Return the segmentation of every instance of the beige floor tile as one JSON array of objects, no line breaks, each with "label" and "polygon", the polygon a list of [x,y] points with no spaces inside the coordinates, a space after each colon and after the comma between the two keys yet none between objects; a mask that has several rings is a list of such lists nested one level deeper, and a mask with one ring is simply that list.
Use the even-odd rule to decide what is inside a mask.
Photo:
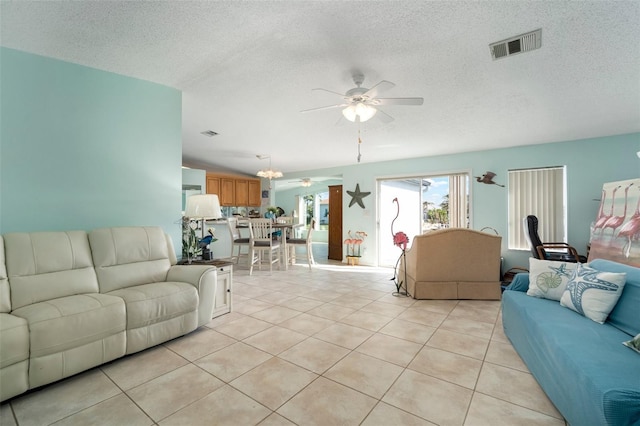
[{"label": "beige floor tile", "polygon": [[13,413],[9,402],[6,402],[0,405],[0,425],[5,426],[14,426],[17,424],[13,415]]},{"label": "beige floor tile", "polygon": [[556,418],[516,405],[475,392],[465,422],[465,426],[484,426],[488,425],[497,426],[565,426],[564,420]]},{"label": "beige floor tile", "polygon": [[301,342],[280,354],[279,357],[318,374],[322,374],[350,352],[348,349],[314,338],[310,338]]},{"label": "beige floor tile", "polygon": [[404,311],[404,312],[397,316],[397,319],[418,323],[424,325],[435,328],[439,327],[446,318],[446,314],[430,311],[422,308],[416,307],[413,304],[412,306]]},{"label": "beige floor tile", "polygon": [[125,391],[148,381],[187,364],[187,360],[170,350],[161,345],[131,355],[114,361],[101,367],[102,371],[118,386]]},{"label": "beige floor tile", "polygon": [[230,385],[244,393],[270,409],[275,410],[301,390],[318,377],[318,375],[284,360],[277,358],[272,358],[230,383]]},{"label": "beige floor tile", "polygon": [[486,339],[490,339],[492,334],[494,325],[489,323],[482,322],[462,317],[449,317],[441,324],[441,329],[452,331]]},{"label": "beige floor tile", "polygon": [[409,369],[435,377],[474,390],[482,364],[482,361],[442,350],[429,347],[424,347],[409,365]]},{"label": "beige floor tile", "polygon": [[[235,281],[237,277],[237,273],[234,273],[234,293],[251,299],[254,299],[263,295],[271,293],[273,290],[265,288],[263,286],[255,285],[244,285],[240,286]],[[259,279],[257,276],[255,279]]]},{"label": "beige floor tile", "polygon": [[274,304],[282,305],[287,303],[287,302],[296,298],[297,297],[295,294],[287,293],[279,291],[273,291],[275,292],[268,293],[257,297],[256,299],[259,300]]},{"label": "beige floor tile", "polygon": [[394,425],[411,426],[435,426],[435,424],[427,421],[383,402],[379,402],[361,425],[362,426],[390,426]]},{"label": "beige floor tile", "polygon": [[255,425],[267,417],[272,411],[228,385],[225,386],[211,393],[204,398],[175,413],[158,424],[162,426],[210,426],[214,424],[218,426]]},{"label": "beige floor tile", "polygon": [[276,355],[284,351],[306,339],[309,336],[279,326],[275,326],[245,339],[244,342],[259,349],[274,355]]},{"label": "beige floor tile", "polygon": [[337,321],[355,312],[355,309],[349,308],[343,306],[327,303],[322,305],[307,312],[309,314],[332,320]]},{"label": "beige floor tile", "polygon": [[504,329],[501,321],[499,320],[498,320],[495,325],[491,339],[499,342],[506,343],[510,344],[510,341],[504,332]]},{"label": "beige floor tile", "polygon": [[421,344],[426,343],[435,331],[435,328],[412,322],[398,319],[394,319],[382,328],[379,332],[399,338]]},{"label": "beige floor tile", "polygon": [[251,315],[252,317],[275,324],[278,324],[282,322],[290,319],[300,314],[300,312],[283,306],[273,306],[266,309],[255,313]]},{"label": "beige floor tile", "polygon": [[308,426],[347,425],[359,425],[378,401],[370,397],[327,379],[320,377],[279,408],[277,412],[286,418],[297,424]]},{"label": "beige floor tile", "polygon": [[5,402],[0,405],[0,425],[5,426],[14,426],[17,424],[15,419],[13,416],[13,411],[11,411],[11,405],[9,402]]},{"label": "beige floor tile", "polygon": [[154,421],[158,421],[172,414],[190,404],[202,398],[225,384],[221,381],[196,366],[189,364],[130,390],[126,392],[132,400],[146,412]]},{"label": "beige floor tile", "polygon": [[164,346],[190,361],[193,361],[232,344],[236,342],[236,340],[211,329],[205,327],[201,327],[193,332],[164,344]]},{"label": "beige floor tile", "polygon": [[388,303],[383,302],[378,300],[371,303],[360,309],[364,311],[378,314],[393,318],[397,317],[399,315],[404,312],[407,308],[399,305]]},{"label": "beige floor tile", "polygon": [[216,352],[202,358],[196,361],[196,365],[214,375],[221,380],[228,383],[238,377],[273,357],[272,355],[241,342],[238,342]]},{"label": "beige floor tile", "polygon": [[462,425],[466,412],[471,400],[472,391],[463,387],[423,374],[409,370],[405,371],[382,399],[382,401],[439,425]]},{"label": "beige floor tile", "polygon": [[297,297],[294,299],[290,300],[284,305],[288,308],[303,312],[306,312],[321,305],[325,303],[325,302],[319,300],[313,299],[306,297]]},{"label": "beige floor tile", "polygon": [[478,321],[495,324],[500,307],[499,301],[461,300],[458,304],[450,313],[450,317],[462,317]]},{"label": "beige floor tile", "polygon": [[388,317],[378,313],[368,312],[360,310],[355,312],[340,320],[340,322],[373,331],[378,331],[392,320],[392,317]]},{"label": "beige floor tile", "polygon": [[363,298],[351,295],[352,294],[346,294],[332,300],[330,303],[350,308],[355,309],[359,309],[373,302],[371,299]]},{"label": "beige floor tile", "polygon": [[422,345],[394,337],[382,334],[375,334],[360,346],[356,348],[356,351],[386,361],[390,362],[403,367],[407,366],[422,347]]},{"label": "beige floor tile", "polygon": [[336,323],[335,321],[304,313],[301,314],[289,320],[287,320],[279,324],[281,326],[309,336],[314,334]]},{"label": "beige floor tile", "polygon": [[118,395],[52,424],[56,426],[84,426],[88,425],[117,426],[125,425],[130,426],[143,426],[152,425],[153,421],[123,393]]},{"label": "beige floor tile", "polygon": [[447,315],[458,305],[459,301],[457,300],[416,300],[414,304],[411,307],[430,311]]},{"label": "beige floor tile", "polygon": [[276,413],[272,413],[271,415],[261,422],[260,422],[258,426],[296,426],[295,424],[286,419],[280,415]]},{"label": "beige floor tile", "polygon": [[250,315],[263,310],[269,308],[273,306],[273,304],[265,301],[254,299],[250,299],[244,302],[236,302],[233,307],[233,311],[245,315]]},{"label": "beige floor tile", "polygon": [[238,340],[241,340],[265,330],[273,326],[273,324],[250,317],[244,317],[237,320],[222,324],[214,329],[214,330]]},{"label": "beige floor tile", "polygon": [[[239,313],[233,308],[232,312],[218,316],[218,317],[214,318],[208,323],[205,326],[212,329],[216,327],[225,323],[229,322],[245,317],[245,315]],[[235,301],[235,295],[234,298]]]},{"label": "beige floor tile", "polygon": [[318,300],[324,302],[328,302],[338,298],[342,295],[332,290],[314,289],[316,290],[311,290],[305,294],[305,297]]},{"label": "beige floor tile", "polygon": [[116,386],[103,372],[96,368],[45,387],[39,391],[15,398],[11,402],[19,426],[49,424],[73,414],[77,413],[100,402],[108,399],[120,393],[120,391]]},{"label": "beige floor tile", "polygon": [[385,296],[386,296],[395,288],[393,284],[389,283],[388,286],[388,291],[386,291],[371,289],[363,288],[358,291],[357,294],[358,297],[367,298],[372,300],[376,300],[380,299]]},{"label": "beige floor tile", "polygon": [[413,305],[417,301],[411,297],[405,296],[398,296],[391,294],[387,294],[376,301],[381,302],[402,306],[406,308]]},{"label": "beige floor tile", "polygon": [[373,332],[341,323],[336,323],[315,334],[313,337],[350,349],[354,349],[374,334]]},{"label": "beige floor tile", "polygon": [[438,329],[428,341],[426,345],[432,347],[482,360],[484,359],[487,349],[489,341],[488,339],[442,329]]},{"label": "beige floor tile", "polygon": [[503,366],[512,368],[523,371],[528,373],[529,371],[526,365],[510,343],[502,343],[498,341],[491,341],[488,348],[485,360],[486,361]]},{"label": "beige floor tile", "polygon": [[560,414],[545,394],[531,374],[520,371],[510,368],[500,366],[485,362],[483,365],[475,391],[500,399],[558,418],[562,418]]},{"label": "beige floor tile", "polygon": [[403,371],[403,368],[388,362],[384,361],[362,354],[353,352],[340,361],[322,376],[328,378],[373,397],[377,399],[381,398]]}]

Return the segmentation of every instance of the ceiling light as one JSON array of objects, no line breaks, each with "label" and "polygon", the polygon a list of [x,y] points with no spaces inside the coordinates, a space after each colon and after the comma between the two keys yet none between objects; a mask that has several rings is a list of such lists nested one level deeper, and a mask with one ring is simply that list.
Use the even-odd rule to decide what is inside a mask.
[{"label": "ceiling light", "polygon": [[310,179],[303,179],[301,183],[302,187],[310,187],[312,183]]},{"label": "ceiling light", "polygon": [[358,117],[360,122],[364,122],[370,119],[375,115],[377,111],[373,106],[367,105],[362,102],[358,102],[348,106],[342,112],[344,117],[351,122],[355,122]]},{"label": "ceiling light", "polygon": [[283,173],[279,171],[273,170],[271,166],[271,156],[257,155],[256,157],[262,160],[263,159],[269,159],[269,168],[260,170],[257,172],[257,176],[271,180],[274,179],[283,177]]}]

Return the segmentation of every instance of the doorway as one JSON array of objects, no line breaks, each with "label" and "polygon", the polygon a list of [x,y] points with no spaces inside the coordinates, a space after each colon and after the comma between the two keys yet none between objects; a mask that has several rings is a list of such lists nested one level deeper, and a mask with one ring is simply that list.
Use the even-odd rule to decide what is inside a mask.
[{"label": "doorway", "polygon": [[[379,205],[378,212],[378,266],[394,267],[402,250],[393,244],[393,235],[398,232],[404,232],[408,237],[410,244],[415,236],[432,230],[453,227],[470,227],[468,202],[469,172],[459,173],[383,179],[378,180],[378,199]],[[394,199],[398,199],[398,203],[394,203]]]}]

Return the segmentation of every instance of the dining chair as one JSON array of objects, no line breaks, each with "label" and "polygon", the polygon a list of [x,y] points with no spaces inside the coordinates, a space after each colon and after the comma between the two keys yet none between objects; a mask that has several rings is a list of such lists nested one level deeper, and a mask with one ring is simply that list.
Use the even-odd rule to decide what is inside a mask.
[{"label": "dining chair", "polygon": [[[231,217],[227,219],[230,234],[231,244],[231,256],[230,258],[232,262],[239,263],[240,256],[243,256],[242,247],[248,247],[245,254],[248,258],[250,239],[249,237],[242,237],[240,231],[237,226],[238,222],[238,219],[234,217]],[[234,252],[237,246],[237,256]]]},{"label": "dining chair", "polygon": [[315,225],[315,219],[312,219],[310,226],[308,230],[306,238],[290,238],[286,240],[286,244],[287,250],[289,250],[291,254],[289,257],[293,261],[291,262],[295,263],[296,251],[296,247],[300,247],[302,246],[306,247],[307,255],[307,260],[310,270],[315,262],[312,251],[312,233],[314,229]]},{"label": "dining chair", "polygon": [[250,219],[249,270],[249,275],[252,275],[254,265],[257,264],[260,270],[265,260],[265,256],[268,255],[269,270],[272,272],[274,263],[278,263],[278,267],[281,268],[281,244],[279,240],[274,239],[272,221],[269,219]]}]

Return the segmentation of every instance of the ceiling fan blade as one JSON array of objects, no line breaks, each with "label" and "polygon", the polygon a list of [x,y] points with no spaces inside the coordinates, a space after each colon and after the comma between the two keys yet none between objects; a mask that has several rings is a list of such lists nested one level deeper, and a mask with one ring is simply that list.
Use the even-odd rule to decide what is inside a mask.
[{"label": "ceiling fan blade", "polygon": [[424,101],[424,98],[415,97],[410,98],[377,98],[372,100],[370,104],[377,105],[422,105]]},{"label": "ceiling fan blade", "polygon": [[378,93],[381,93],[394,87],[395,87],[395,84],[391,82],[384,80],[382,80],[371,88],[366,92],[365,92],[363,96],[367,96],[371,98],[372,98],[376,97]]},{"label": "ceiling fan blade", "polygon": [[349,106],[346,104],[335,104],[337,105],[333,105],[315,108],[299,111],[302,113],[312,112],[322,110],[332,109],[335,108],[344,107]]},{"label": "ceiling fan blade", "polygon": [[311,90],[314,91],[323,91],[338,95],[342,97],[346,96],[342,93],[340,93],[326,89],[322,88],[315,88]]},{"label": "ceiling fan blade", "polygon": [[377,113],[372,117],[386,124],[391,122],[394,121],[394,118],[380,109],[377,109]]}]

